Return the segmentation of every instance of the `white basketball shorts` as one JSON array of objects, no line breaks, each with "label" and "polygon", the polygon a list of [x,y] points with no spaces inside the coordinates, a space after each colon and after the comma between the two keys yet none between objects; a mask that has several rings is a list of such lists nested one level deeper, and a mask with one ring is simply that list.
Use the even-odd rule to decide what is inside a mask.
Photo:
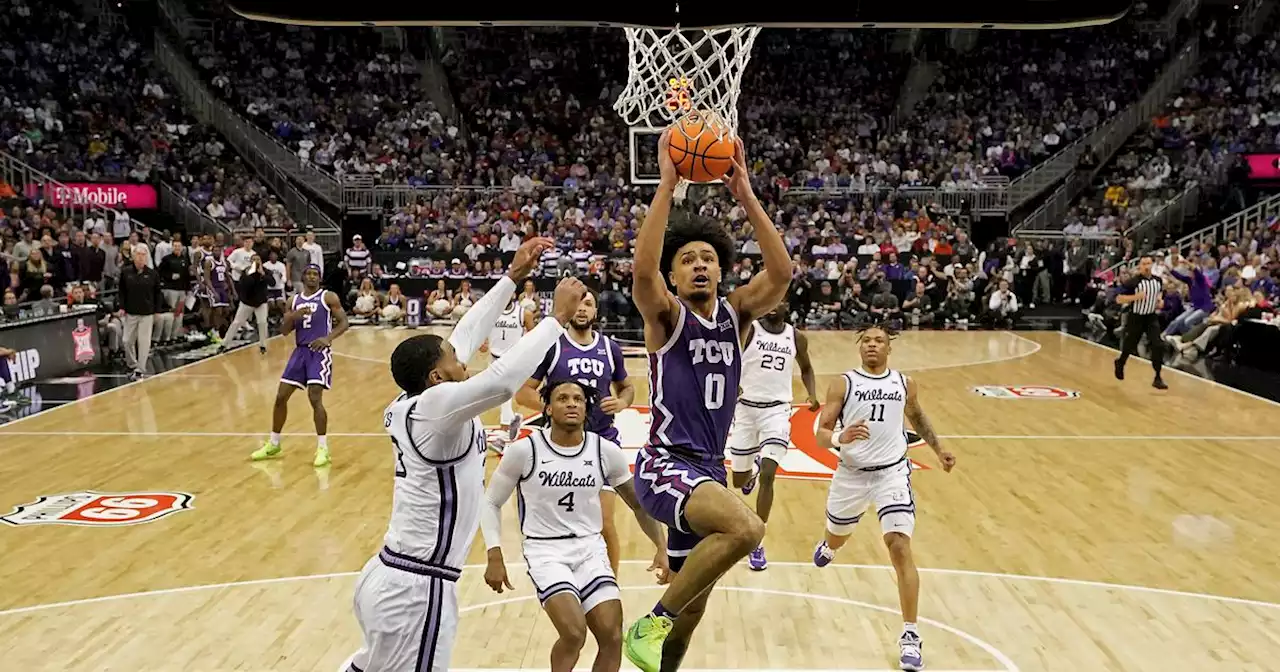
[{"label": "white basketball shorts", "polygon": [[376,556],[367,562],[357,581],[354,602],[356,619],[363,634],[363,646],[352,658],[347,669],[351,672],[447,672],[457,632],[458,618],[457,584],[444,578],[419,574],[387,566]]},{"label": "white basketball shorts", "polygon": [[571,594],[580,601],[584,614],[603,602],[620,599],[620,592],[608,558],[604,537],[598,534],[590,537],[546,540],[525,540],[523,546],[528,572],[540,602],[544,603],[553,596],[565,593]]},{"label": "white basketball shorts", "polygon": [[910,481],[910,462],[904,459],[894,465],[874,470],[862,470],[842,465],[838,467],[831,481],[826,507],[827,530],[834,535],[843,536],[850,534],[869,506],[874,504],[883,533],[897,532],[909,537],[913,534],[915,523],[915,503]]},{"label": "white basketball shorts", "polygon": [[731,469],[736,472],[746,472],[751,470],[751,465],[758,453],[762,459],[768,459],[780,464],[789,447],[791,430],[791,405],[785,403],[762,408],[738,403],[735,410],[734,420],[729,439]]}]

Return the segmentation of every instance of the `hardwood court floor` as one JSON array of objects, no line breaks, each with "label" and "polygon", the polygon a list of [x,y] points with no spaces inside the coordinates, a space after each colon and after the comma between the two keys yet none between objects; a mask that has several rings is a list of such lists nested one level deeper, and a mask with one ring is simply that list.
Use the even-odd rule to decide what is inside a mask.
[{"label": "hardwood court floor", "polygon": [[[891,362],[918,379],[924,406],[960,462],[954,474],[923,468],[913,480],[920,503],[915,552],[923,572],[922,629],[931,670],[1238,670],[1271,668],[1280,655],[1280,523],[1274,513],[1275,484],[1280,478],[1280,406],[1187,376],[1171,374],[1167,393],[1149,388],[1150,367],[1133,360],[1125,383],[1111,377],[1113,352],[1058,333],[927,332],[902,335]],[[271,398],[290,346],[277,338],[266,357],[246,349],[0,428],[0,514],[44,496],[85,491],[190,493],[193,507],[145,524],[125,526],[0,525],[0,668],[18,670],[334,670],[360,643],[350,606],[354,575],[380,544],[390,506],[393,455],[380,425],[381,410],[397,394],[384,362],[405,331],[355,330],[338,341],[334,391],[327,395],[334,467],[311,468],[310,412],[300,395],[291,408],[285,459],[264,466],[247,461],[269,423]],[[797,412],[787,470],[804,477],[781,480],[767,542],[771,567],[759,574],[738,567],[723,580],[686,663],[689,669],[890,669],[900,622],[894,582],[875,524],[864,524],[833,566],[819,571],[808,560],[822,529],[828,461],[811,446],[812,416]],[[459,669],[546,668],[552,633],[518,567],[512,567],[515,596],[491,594],[474,569],[461,580],[462,633],[453,663]],[[643,569],[652,552],[633,522],[620,513],[627,563],[620,578],[629,615],[648,608],[657,595]],[[823,332],[810,335],[820,388],[856,361],[856,346],[848,333]],[[1080,392],[1073,400],[981,397],[973,387],[1032,385]],[[644,413],[630,410],[620,421],[628,444],[643,434]],[[519,558],[514,522],[507,524],[507,558]],[[911,453],[926,468],[935,463],[924,447]],[[641,375],[644,360],[627,361]],[[483,561],[479,542],[471,561]]]}]

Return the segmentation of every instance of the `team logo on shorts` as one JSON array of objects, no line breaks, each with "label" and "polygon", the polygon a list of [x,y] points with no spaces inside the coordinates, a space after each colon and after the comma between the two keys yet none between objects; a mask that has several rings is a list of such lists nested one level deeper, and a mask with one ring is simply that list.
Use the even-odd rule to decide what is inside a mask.
[{"label": "team logo on shorts", "polygon": [[[815,433],[819,418],[819,411],[811,411],[806,404],[793,405],[791,419],[791,432],[789,449],[779,465],[778,475],[785,478],[820,480],[829,480],[836,470],[839,460],[835,452],[821,448],[817,444]],[[650,409],[646,406],[634,406],[623,410],[615,416],[615,425],[619,433],[619,442],[633,464],[636,452],[648,441],[650,430]],[[907,438],[910,450],[925,445],[916,435],[909,433]],[[912,468],[917,470],[930,468],[917,461],[910,460]],[[541,421],[541,414],[527,418],[526,422],[537,423]],[[526,427],[520,431],[520,438],[528,436],[531,430]],[[730,443],[734,433],[730,429]]]},{"label": "team logo on shorts", "polygon": [[1080,396],[1079,392],[1050,386],[1030,385],[1023,386],[980,386],[972,388],[974,392],[984,397],[1007,399],[1074,399]]},{"label": "team logo on shorts", "polygon": [[49,524],[114,527],[152,522],[171,514],[192,508],[192,495],[186,493],[152,492],[104,493],[90,491],[77,492],[40,497],[34,502],[16,507],[14,511],[0,518],[5,523],[15,526]]}]

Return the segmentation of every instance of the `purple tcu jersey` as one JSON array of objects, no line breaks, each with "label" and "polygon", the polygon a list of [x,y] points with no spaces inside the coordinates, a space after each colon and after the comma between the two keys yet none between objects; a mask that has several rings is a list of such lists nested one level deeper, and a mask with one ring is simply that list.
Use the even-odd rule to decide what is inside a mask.
[{"label": "purple tcu jersey", "polygon": [[[601,399],[612,395],[611,383],[627,379],[627,375],[620,346],[612,339],[597,332],[589,345],[580,345],[567,334],[561,336],[531,377],[540,381],[569,379],[576,380],[596,390]],[[592,409],[587,421],[587,429],[615,442],[618,440],[618,432],[614,425],[614,416],[605,413],[597,407]]]},{"label": "purple tcu jersey", "polygon": [[712,321],[708,321],[697,314],[681,300],[677,330],[660,350],[649,354],[650,372],[651,416],[650,445],[674,448],[675,452],[718,465],[723,465],[725,447],[736,404],[741,375],[741,364],[738,317],[727,300],[718,299]]},{"label": "purple tcu jersey", "polygon": [[329,309],[324,300],[325,290],[321,287],[314,294],[307,296],[300,294],[295,295],[292,301],[291,310],[297,311],[304,306],[312,306],[312,312],[304,316],[295,323],[294,331],[296,336],[296,343],[299,347],[308,345],[317,338],[328,336],[331,330],[331,317]]},{"label": "purple tcu jersey", "polygon": [[228,268],[225,260],[216,256],[212,262],[212,267],[210,270],[210,283],[215,290],[225,290],[229,284]]}]

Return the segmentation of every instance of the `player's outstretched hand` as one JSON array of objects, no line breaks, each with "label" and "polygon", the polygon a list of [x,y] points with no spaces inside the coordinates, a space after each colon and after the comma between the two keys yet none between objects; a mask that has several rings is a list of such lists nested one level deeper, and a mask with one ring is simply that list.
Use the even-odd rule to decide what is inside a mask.
[{"label": "player's outstretched hand", "polygon": [[537,266],[543,252],[555,245],[551,239],[544,237],[534,237],[523,243],[516,252],[509,268],[508,275],[517,284],[522,282]]},{"label": "player's outstretched hand", "polygon": [[955,455],[945,450],[939,450],[937,453],[938,458],[943,468],[944,472],[950,473],[956,464],[956,459]]},{"label": "player's outstretched hand", "polygon": [[504,563],[500,561],[497,562],[491,561],[487,564],[484,576],[484,581],[491,589],[500,594],[504,591],[504,587],[509,590],[514,590],[512,584],[510,584],[506,568]]},{"label": "player's outstretched hand", "polygon": [[741,138],[734,136],[734,142],[735,148],[732,167],[726,177],[726,185],[737,202],[744,203],[755,196],[750,183],[750,176],[745,155],[745,149]]},{"label": "player's outstretched hand", "polygon": [[563,325],[567,325],[576,313],[581,302],[587,291],[586,287],[579,279],[572,277],[568,277],[561,280],[555,289],[553,297],[553,317]]},{"label": "player's outstretched hand", "polygon": [[861,420],[856,423],[845,428],[839,435],[839,440],[842,445],[851,443],[854,441],[869,439],[869,430],[865,421]]},{"label": "player's outstretched hand", "polygon": [[656,551],[653,561],[646,571],[654,572],[657,584],[662,585],[669,583],[671,571],[668,562],[667,554],[665,548],[661,548]]},{"label": "player's outstretched hand", "polygon": [[670,139],[673,128],[668,128],[659,135],[658,148],[658,159],[661,185],[668,189],[674,189],[681,178],[676,170],[675,165],[670,155]]}]

